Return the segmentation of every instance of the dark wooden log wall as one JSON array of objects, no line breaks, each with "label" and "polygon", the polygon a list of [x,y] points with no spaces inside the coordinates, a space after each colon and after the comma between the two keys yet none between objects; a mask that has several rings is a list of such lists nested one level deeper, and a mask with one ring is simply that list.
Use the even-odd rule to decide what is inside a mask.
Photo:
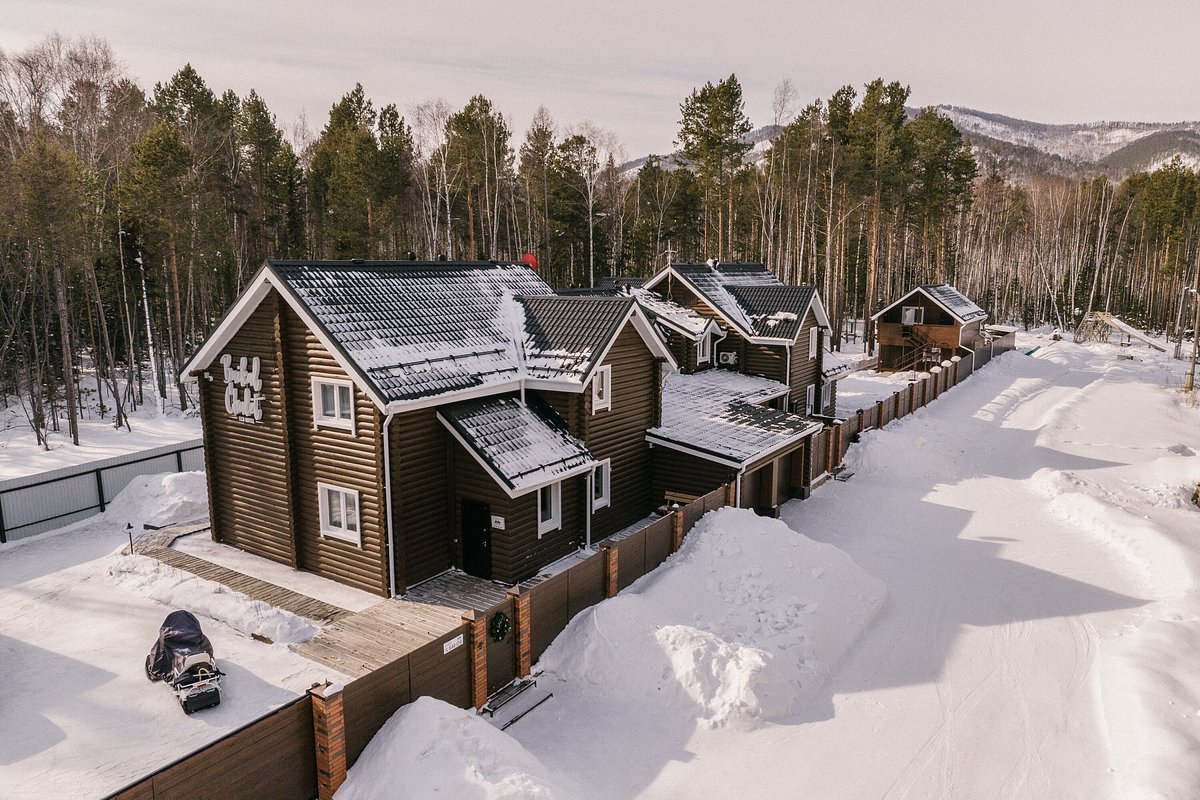
[{"label": "dark wooden log wall", "polygon": [[[790,378],[789,409],[797,409],[799,413],[804,413],[807,387],[818,382],[820,363],[820,345],[817,358],[809,358],[809,331],[818,325],[815,313],[810,308],[803,322],[800,332],[792,348]],[[819,414],[820,398],[819,389],[814,389],[814,406]]]},{"label": "dark wooden log wall", "polygon": [[722,484],[733,479],[736,471],[732,468],[675,450],[661,446],[654,446],[652,450],[653,467],[651,484],[653,501],[657,503],[663,500],[666,492],[670,491],[699,496],[712,491]]},{"label": "dark wooden log wall", "polygon": [[395,417],[390,435],[394,529],[395,533],[398,589],[402,590],[438,574],[455,565],[456,550],[452,533],[454,515],[450,493],[452,482],[448,453],[451,447],[458,448],[432,408],[408,412]]},{"label": "dark wooden log wall", "polygon": [[620,530],[647,515],[654,504],[651,491],[652,462],[650,448],[645,438],[645,431],[654,425],[655,388],[660,368],[640,335],[630,323],[618,336],[603,363],[612,367],[612,408],[592,414],[590,386],[583,394],[586,429],[582,438],[597,460],[611,459],[610,505],[595,512],[592,521],[592,542],[596,541]]},{"label": "dark wooden log wall", "polygon": [[575,550],[583,541],[583,493],[586,489],[582,476],[562,481],[562,527],[538,537],[537,528],[537,491],[513,499],[508,496],[461,445],[455,442],[453,463],[455,492],[454,525],[457,564],[461,563],[461,499],[469,499],[489,504],[490,514],[505,518],[505,530],[491,530],[492,580],[513,584],[535,575],[540,568]]},{"label": "dark wooden log wall", "polygon": [[288,420],[283,401],[282,369],[276,349],[278,294],[270,293],[221,352],[230,355],[235,366],[241,357],[260,357],[262,388],[262,419],[255,423],[241,421],[225,412],[226,380],[219,360],[206,370],[211,379],[200,381],[214,539],[290,566],[296,566],[296,554],[292,536],[292,513],[290,478],[286,465],[289,459]]},{"label": "dark wooden log wall", "polygon": [[[292,310],[284,306],[283,321],[295,492],[294,513],[300,568],[376,594],[388,595],[388,570],[386,562],[386,522],[383,504],[383,477],[380,420],[378,409],[357,387],[353,387],[355,431],[315,427],[311,381],[313,377],[348,380],[346,372]],[[320,536],[317,481],[359,491],[362,545]]]}]

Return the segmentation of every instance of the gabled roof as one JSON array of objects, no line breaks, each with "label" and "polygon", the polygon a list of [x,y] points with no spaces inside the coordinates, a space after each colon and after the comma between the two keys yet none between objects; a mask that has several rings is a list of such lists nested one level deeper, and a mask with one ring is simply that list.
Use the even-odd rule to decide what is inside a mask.
[{"label": "gabled roof", "polygon": [[635,289],[631,292],[651,321],[662,328],[675,332],[693,340],[698,340],[707,333],[722,334],[720,326],[713,320],[700,314],[694,310],[681,305],[645,289]]},{"label": "gabled roof", "polygon": [[893,308],[905,302],[916,293],[922,293],[944,310],[960,323],[964,323],[987,317],[987,312],[953,287],[948,284],[928,284],[918,286],[871,316],[876,319]]},{"label": "gabled roof", "polygon": [[810,286],[786,286],[762,264],[750,263],[726,264],[711,262],[702,264],[673,264],[647,282],[646,289],[657,288],[664,280],[677,279],[704,301],[729,325],[751,340],[767,343],[790,342],[795,340],[810,309],[816,314],[818,324],[829,328],[828,318],[814,288]]},{"label": "gabled roof", "polygon": [[633,309],[635,301],[630,297],[567,296],[521,297],[520,302],[524,309],[525,353],[525,367],[530,378],[585,380]]},{"label": "gabled roof", "polygon": [[789,387],[778,382],[723,370],[707,370],[694,374],[671,374],[664,383],[662,425],[647,431],[647,441],[691,453],[738,469],[819,431],[821,424],[799,415],[756,405],[787,393]]},{"label": "gabled roof", "polygon": [[597,463],[584,444],[569,433],[564,422],[549,406],[532,396],[524,403],[515,394],[474,399],[439,407],[437,413],[441,421],[511,498],[520,496],[548,484],[590,471]]},{"label": "gabled roof", "polygon": [[384,411],[435,404],[440,400],[499,393],[517,388],[526,380],[558,380],[566,390],[579,391],[626,321],[632,321],[652,352],[673,364],[668,350],[629,298],[558,298],[547,304],[554,291],[525,264],[500,262],[268,261],[189,363],[188,372],[207,367],[271,289],[275,287],[359,387]]},{"label": "gabled roof", "polygon": [[752,323],[754,334],[758,336],[793,339],[800,333],[802,323],[815,295],[815,289],[811,286],[762,285],[754,286],[734,287],[731,292]]}]

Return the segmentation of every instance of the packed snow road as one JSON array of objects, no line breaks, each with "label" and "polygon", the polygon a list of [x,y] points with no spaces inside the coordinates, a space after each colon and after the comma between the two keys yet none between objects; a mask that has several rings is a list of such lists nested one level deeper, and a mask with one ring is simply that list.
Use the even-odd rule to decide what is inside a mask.
[{"label": "packed snow road", "polygon": [[[400,711],[352,772],[341,798],[407,797],[399,776],[421,772],[423,784],[457,796],[585,798],[1007,798],[1200,798],[1200,605],[1196,591],[1200,513],[1188,501],[1200,477],[1200,412],[1175,392],[1183,366],[1151,351],[1045,342],[1034,358],[1016,352],[998,359],[928,408],[864,437],[848,456],[853,480],[826,484],[809,500],[785,505],[782,525],[727,510],[705,519],[680,554],[625,593],[578,616],[541,659],[554,699],[508,731],[516,743],[475,717],[431,700]],[[792,552],[779,536],[807,543]]]}]

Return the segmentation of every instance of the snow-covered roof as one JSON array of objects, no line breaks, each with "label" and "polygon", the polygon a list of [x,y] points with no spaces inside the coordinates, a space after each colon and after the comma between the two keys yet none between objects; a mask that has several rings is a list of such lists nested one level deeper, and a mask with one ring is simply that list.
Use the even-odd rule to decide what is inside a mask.
[{"label": "snow-covered roof", "polygon": [[551,296],[521,298],[519,302],[524,311],[523,323],[526,371],[530,378],[584,380],[624,322],[635,302],[632,298],[585,296],[568,297]]},{"label": "snow-covered roof", "polygon": [[550,380],[569,390],[580,387],[629,319],[653,352],[673,364],[669,351],[630,297],[555,297],[552,289],[525,264],[497,262],[269,261],[189,363],[186,371],[208,368],[219,350],[272,288],[278,290],[352,378],[384,410],[434,404],[444,398],[502,393],[519,387],[526,380]]},{"label": "snow-covered roof", "polygon": [[645,289],[634,289],[632,294],[651,320],[661,326],[696,341],[713,327],[719,328],[713,320],[700,314],[694,310],[681,305]]},{"label": "snow-covered roof", "polygon": [[658,288],[665,279],[677,278],[690,288],[730,325],[750,339],[795,340],[810,309],[815,309],[819,324],[828,327],[828,319],[813,286],[786,286],[762,264],[752,263],[725,264],[711,262],[700,264],[674,264],[647,282],[647,289]]},{"label": "snow-covered roof", "polygon": [[964,323],[987,317],[987,312],[949,284],[924,284],[910,291],[872,315],[872,319],[877,319],[889,310],[906,301],[914,294],[918,292],[923,293],[941,307],[960,323]]},{"label": "snow-covered roof", "polygon": [[505,297],[551,295],[552,289],[525,264],[482,262],[334,262],[272,261],[267,263],[387,403],[507,384],[519,378],[520,366],[513,345],[514,332]]},{"label": "snow-covered roof", "polygon": [[651,442],[684,450],[734,466],[739,467],[778,450],[819,430],[822,425],[801,416],[756,405],[787,393],[788,386],[771,380],[724,370],[711,369],[692,374],[672,374],[664,381],[662,424],[647,431],[647,439]]},{"label": "snow-covered roof", "polygon": [[550,407],[530,395],[524,403],[514,394],[469,400],[440,407],[437,412],[440,420],[510,496],[517,497],[547,484],[589,471],[597,463],[584,444],[570,434],[565,423]]},{"label": "snow-covered roof", "polygon": [[837,380],[850,374],[853,370],[852,366],[837,354],[827,348],[822,355],[822,377],[826,380]]}]

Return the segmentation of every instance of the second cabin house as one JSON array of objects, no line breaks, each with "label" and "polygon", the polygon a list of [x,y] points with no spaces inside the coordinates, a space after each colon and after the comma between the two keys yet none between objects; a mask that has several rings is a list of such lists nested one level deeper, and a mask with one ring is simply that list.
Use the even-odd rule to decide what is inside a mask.
[{"label": "second cabin house", "polygon": [[982,326],[988,314],[967,297],[948,284],[930,284],[916,287],[875,314],[879,371],[925,370],[957,355],[967,358],[983,345],[986,336]]},{"label": "second cabin house", "polygon": [[268,261],[189,363],[188,373],[198,378],[214,538],[250,552],[381,595],[402,594],[408,587],[456,567],[476,576],[512,583],[531,577],[546,564],[640,520],[655,504],[648,430],[660,425],[662,373],[675,371],[674,359],[634,296],[557,296],[527,265],[514,263]]}]

